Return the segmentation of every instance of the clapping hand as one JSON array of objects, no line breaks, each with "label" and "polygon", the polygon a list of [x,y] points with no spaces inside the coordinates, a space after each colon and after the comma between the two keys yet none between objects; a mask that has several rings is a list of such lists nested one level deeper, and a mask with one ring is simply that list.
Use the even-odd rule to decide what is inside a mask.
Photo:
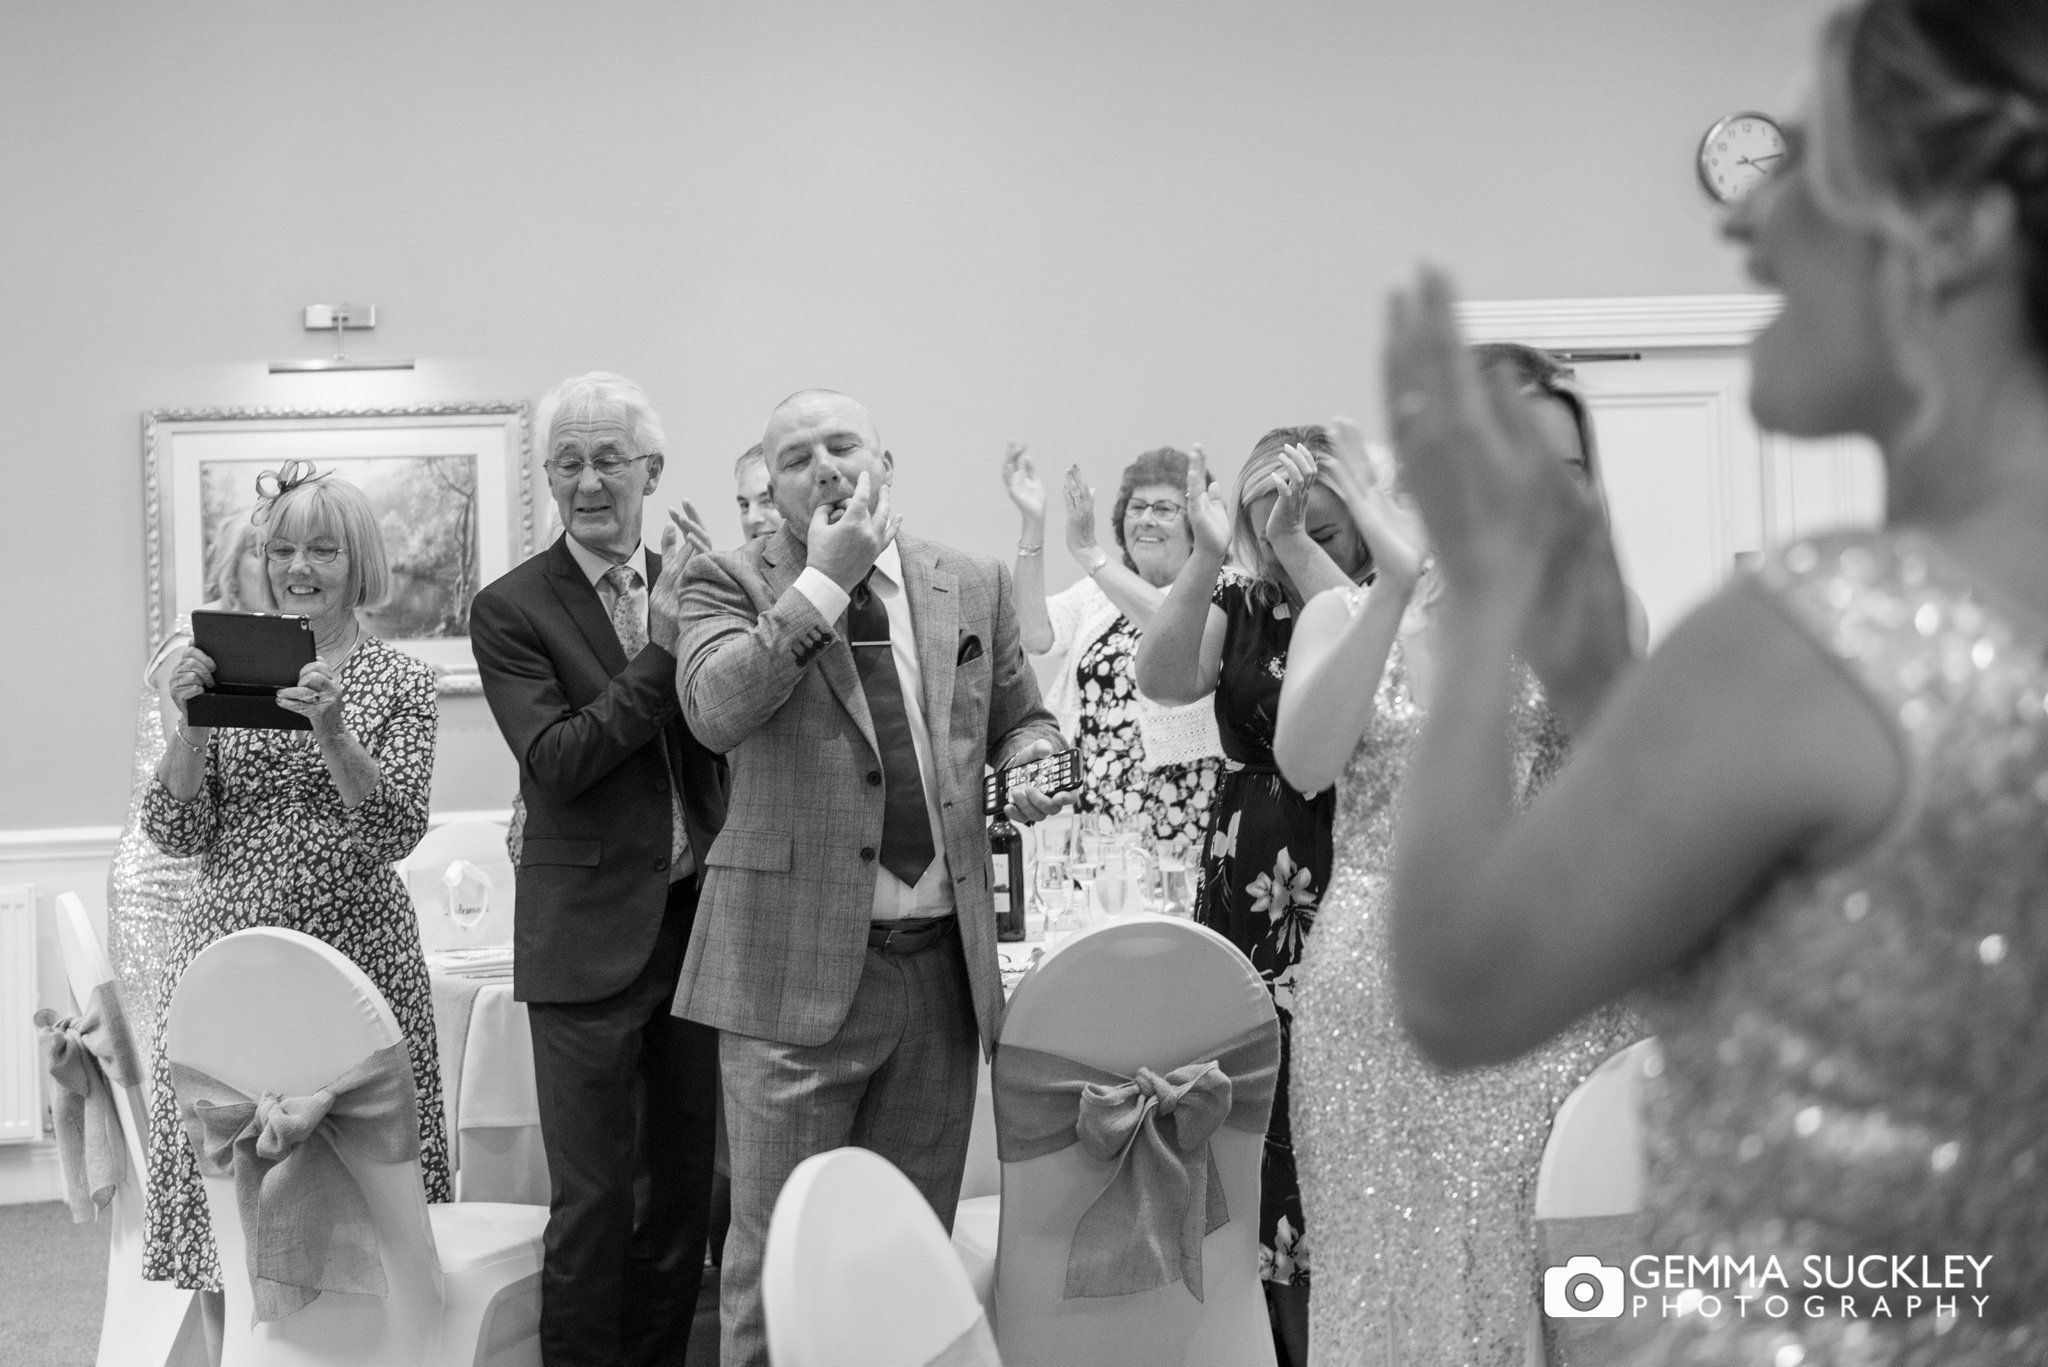
[{"label": "clapping hand", "polygon": [[895,538],[901,518],[892,511],[888,485],[876,489],[868,472],[862,471],[842,513],[834,520],[830,504],[820,503],[814,510],[808,534],[808,564],[819,569],[850,593],[872,567],[879,553]]},{"label": "clapping hand", "polygon": [[1229,509],[1212,491],[1206,472],[1206,456],[1200,444],[1193,444],[1189,461],[1186,491],[1186,507],[1195,549],[1220,562],[1227,556],[1232,534],[1232,517]]},{"label": "clapping hand", "polygon": [[1378,573],[1397,585],[1414,587],[1428,553],[1428,536],[1421,517],[1408,502],[1391,488],[1389,471],[1370,448],[1357,422],[1341,415],[1325,423],[1335,456],[1326,466],[1331,483],[1345,503],[1366,542]]},{"label": "clapping hand", "polygon": [[1086,484],[1078,465],[1071,465],[1065,474],[1063,488],[1067,512],[1066,521],[1066,540],[1069,551],[1086,566],[1091,560],[1089,553],[1098,549],[1096,515],[1093,489]]},{"label": "clapping hand", "polygon": [[341,734],[343,727],[342,703],[344,691],[338,679],[325,661],[317,659],[302,667],[297,685],[279,690],[277,696],[278,706],[308,719],[316,740],[330,740]]},{"label": "clapping hand", "polygon": [[1458,332],[1450,283],[1441,273],[1425,269],[1415,286],[1390,296],[1385,367],[1391,428],[1403,485],[1413,494],[1427,523],[1447,588],[1455,594],[1526,596],[1557,542],[1579,535],[1589,513],[1540,428],[1531,421],[1509,377],[1481,374]]},{"label": "clapping hand", "polygon": [[670,509],[669,524],[663,531],[662,554],[665,562],[676,554],[679,547],[687,548],[683,558],[710,552],[714,549],[713,542],[699,513],[686,498],[679,509]]},{"label": "clapping hand", "polygon": [[680,582],[686,566],[693,557],[677,553],[677,543],[683,534],[677,526],[671,525],[664,533],[661,571],[649,592],[648,605],[648,640],[673,655],[677,655],[681,628],[681,601]]},{"label": "clapping hand", "polygon": [[1282,448],[1279,465],[1265,487],[1278,493],[1267,517],[1264,534],[1269,545],[1277,546],[1289,540],[1307,539],[1306,518],[1310,493],[1317,481],[1318,470],[1315,455],[1302,445],[1288,444]]},{"label": "clapping hand", "polygon": [[1042,522],[1045,510],[1045,492],[1024,444],[1013,441],[1007,443],[1001,471],[1006,493],[1012,502],[1026,518],[1034,522]]},{"label": "clapping hand", "polygon": [[1514,378],[1503,372],[1481,374],[1458,332],[1451,283],[1440,273],[1425,269],[1415,286],[1390,296],[1385,376],[1402,484],[1413,494],[1428,525],[1448,593],[1468,599],[1507,605],[1521,624],[1519,649],[1550,688],[1586,667],[1628,657],[1627,602],[1608,526],[1593,495],[1572,479],[1566,467],[1579,453],[1562,449],[1534,419]]}]

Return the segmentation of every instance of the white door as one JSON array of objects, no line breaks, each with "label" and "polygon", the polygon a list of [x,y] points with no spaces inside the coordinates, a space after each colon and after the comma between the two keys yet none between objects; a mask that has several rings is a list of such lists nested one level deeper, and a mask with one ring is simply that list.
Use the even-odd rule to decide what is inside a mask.
[{"label": "white door", "polygon": [[1740,347],[1644,349],[1640,359],[1572,361],[1591,402],[1623,572],[1646,607],[1654,642],[1708,594],[1748,555],[1832,525],[1874,525],[1881,513],[1881,474],[1873,448],[1859,438],[1803,443],[1759,431],[1747,410],[1748,361]]}]

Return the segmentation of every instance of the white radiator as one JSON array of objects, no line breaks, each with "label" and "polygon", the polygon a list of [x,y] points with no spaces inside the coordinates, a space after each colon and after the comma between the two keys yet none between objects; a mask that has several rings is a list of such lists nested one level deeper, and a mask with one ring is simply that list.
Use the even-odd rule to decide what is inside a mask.
[{"label": "white radiator", "polygon": [[42,1118],[35,1028],[31,1019],[37,1003],[36,910],[33,884],[0,885],[0,1143],[32,1142],[42,1138]]}]

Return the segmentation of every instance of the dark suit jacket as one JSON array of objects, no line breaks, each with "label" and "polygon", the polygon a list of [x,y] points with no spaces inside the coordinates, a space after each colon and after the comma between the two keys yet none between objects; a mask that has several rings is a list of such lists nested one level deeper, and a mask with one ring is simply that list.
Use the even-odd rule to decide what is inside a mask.
[{"label": "dark suit jacket", "polygon": [[[682,578],[681,679],[686,715],[706,744],[731,756],[734,772],[732,820],[712,847],[699,914],[677,992],[677,1014],[728,1031],[797,1044],[823,1044],[844,1022],[863,972],[885,804],[879,747],[851,651],[840,633],[795,586],[807,549],[787,528],[733,551],[693,557]],[[1036,739],[1061,740],[1021,650],[1007,569],[994,560],[901,535],[898,540],[917,648],[947,855],[975,1010],[985,1045],[992,1047],[1002,1002],[982,786],[986,763],[1003,764]]]},{"label": "dark suit jacket", "polygon": [[[680,782],[688,837],[700,873],[725,815],[727,781],[724,760],[701,745],[683,723],[675,690],[675,658],[653,643],[628,662],[598,593],[560,539],[479,592],[472,605],[471,636],[487,701],[518,763],[526,820],[515,902],[515,997],[521,1001],[578,1002],[602,999],[625,988],[647,962],[666,908],[671,844],[670,773]],[[661,558],[650,554],[650,569],[658,576]]]}]

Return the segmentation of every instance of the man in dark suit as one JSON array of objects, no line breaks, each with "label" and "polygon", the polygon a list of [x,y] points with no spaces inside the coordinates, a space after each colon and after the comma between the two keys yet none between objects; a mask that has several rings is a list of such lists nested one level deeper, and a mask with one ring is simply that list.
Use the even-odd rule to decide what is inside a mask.
[{"label": "man in dark suit", "polygon": [[[733,818],[709,852],[704,908],[682,975],[675,1010],[718,1029],[732,1177],[732,1220],[721,1277],[722,1361],[729,1367],[758,1367],[767,1361],[759,1278],[768,1217],[788,1173],[807,1156],[853,1142],[878,1151],[902,1169],[949,1225],[959,1192],[974,1104],[977,1047],[992,1049],[1001,997],[982,786],[985,766],[1049,754],[1061,740],[1022,653],[1007,570],[997,561],[898,534],[888,495],[895,467],[864,407],[845,395],[816,389],[791,396],[772,415],[762,445],[783,527],[732,552],[694,557],[656,592],[678,598],[681,692],[693,729],[734,763]],[[1063,804],[1025,784],[1010,794],[1021,818],[1032,821]]]},{"label": "man in dark suit", "polygon": [[536,418],[564,534],[548,548],[482,590],[472,605],[472,641],[491,710],[518,761],[526,823],[516,882],[514,995],[529,1006],[540,1114],[551,1179],[540,1336],[548,1367],[682,1364],[703,1266],[715,1139],[716,1031],[669,1014],[694,919],[702,868],[726,810],[726,767],[688,731],[675,694],[676,619],[649,599],[663,562],[642,543],[643,504],[663,471],[661,425],[640,388],[615,374],[593,373],[564,382],[543,401]]}]

